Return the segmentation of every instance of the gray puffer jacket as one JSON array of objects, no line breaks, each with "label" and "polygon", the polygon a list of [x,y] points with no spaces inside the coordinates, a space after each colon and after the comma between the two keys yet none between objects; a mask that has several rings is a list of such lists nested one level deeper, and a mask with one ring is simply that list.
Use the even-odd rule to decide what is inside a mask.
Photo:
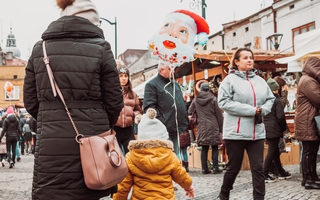
[{"label": "gray puffer jacket", "polygon": [[[50,24],[48,28],[42,35],[42,39],[46,41],[46,49],[56,81],[60,88],[75,123],[80,133],[86,136],[97,135],[113,127],[123,106],[123,100],[116,64],[109,43],[105,41],[102,30],[84,18],[73,16],[64,16]],[[37,130],[38,138],[36,144],[35,160],[32,193],[32,200],[53,199],[74,199],[78,200],[99,199],[110,194],[111,190],[90,190],[85,186],[80,160],[79,145],[75,140],[76,133],[72,126],[59,96],[54,98],[43,59],[42,41],[38,41],[34,47],[28,62],[24,84],[24,104],[27,110],[37,121]]]},{"label": "gray puffer jacket", "polygon": [[249,71],[240,71],[230,68],[228,76],[224,78],[224,79],[219,87],[218,98],[219,107],[224,110],[223,139],[238,140],[254,140],[265,139],[266,135],[264,123],[255,124],[255,115],[257,106],[262,108],[262,117],[268,114],[271,110],[275,97],[264,79],[259,76],[256,69],[253,69]]}]

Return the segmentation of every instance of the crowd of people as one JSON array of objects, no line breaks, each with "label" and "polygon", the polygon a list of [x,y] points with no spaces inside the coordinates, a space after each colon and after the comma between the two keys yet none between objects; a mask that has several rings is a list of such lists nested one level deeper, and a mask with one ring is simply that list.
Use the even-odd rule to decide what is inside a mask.
[{"label": "crowd of people", "polygon": [[21,162],[21,155],[25,155],[34,154],[36,137],[36,130],[35,123],[34,119],[30,120],[31,115],[27,114],[19,113],[19,108],[15,108],[14,106],[10,106],[2,111],[2,116],[0,120],[0,126],[1,130],[0,139],[0,151],[2,167],[5,167],[7,161],[10,168],[13,168],[16,162]]},{"label": "crowd of people", "polygon": [[[23,90],[25,107],[29,114],[25,116],[17,115],[17,110],[9,105],[1,119],[0,154],[3,168],[8,161],[10,168],[14,168],[16,161],[21,161],[21,154],[34,154],[35,160],[32,193],[32,199],[45,199],[49,196],[53,199],[98,199],[110,195],[115,199],[127,199],[130,194],[132,199],[173,199],[177,183],[185,190],[186,196],[191,198],[195,196],[192,179],[189,174],[187,148],[180,148],[179,135],[186,132],[192,133],[188,116],[196,109],[198,117],[197,134],[191,140],[201,147],[201,166],[203,174],[216,174],[224,172],[218,165],[218,148],[223,143],[226,149],[228,161],[221,185],[219,199],[229,199],[246,151],[248,155],[252,176],[253,200],[263,200],[266,192],[264,184],[275,181],[269,172],[276,171],[277,179],[288,179],[292,175],[281,166],[280,155],[283,149],[283,133],[288,131],[283,107],[287,105],[285,84],[281,84],[281,77],[265,79],[260,76],[254,62],[254,54],[250,48],[240,48],[235,51],[231,59],[228,74],[219,85],[218,94],[213,94],[208,83],[202,83],[198,92],[192,102],[186,102],[179,84],[174,79],[174,68],[160,61],[158,65],[158,75],[148,82],[145,87],[143,103],[141,103],[132,88],[129,69],[122,63],[115,60],[110,45],[105,39],[102,31],[99,27],[99,15],[92,1],[67,1],[57,0],[57,4],[61,11],[61,17],[51,23],[42,35],[42,40],[35,44],[27,66]],[[127,176],[116,186],[103,190],[93,190],[86,187],[81,166],[78,143],[74,139],[76,135],[67,114],[71,114],[80,131],[87,136],[96,135],[113,128],[125,156],[128,168]],[[320,189],[319,178],[316,168],[316,156],[319,149],[319,138],[313,118],[320,113],[320,81],[319,77],[320,61],[317,57],[310,57],[304,66],[302,76],[298,85],[296,107],[295,136],[302,144],[302,186],[306,189]],[[44,50],[48,53],[55,83],[59,86],[69,109],[67,113],[60,98],[55,95],[56,90],[49,81],[47,69],[43,60]],[[180,32],[173,22],[171,32],[177,39]],[[212,148],[212,169],[208,165],[208,149]],[[269,145],[265,160],[263,155],[265,143]],[[137,137],[135,137],[135,126],[137,126]]]}]

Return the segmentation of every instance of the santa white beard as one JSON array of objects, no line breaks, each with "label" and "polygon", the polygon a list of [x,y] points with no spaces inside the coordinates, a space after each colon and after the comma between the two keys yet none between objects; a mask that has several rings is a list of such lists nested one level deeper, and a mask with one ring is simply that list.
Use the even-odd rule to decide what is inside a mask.
[{"label": "santa white beard", "polygon": [[[183,63],[188,62],[194,60],[194,55],[195,51],[193,48],[193,44],[191,47],[190,43],[194,44],[193,43],[194,39],[191,39],[192,41],[188,41],[188,43],[186,44],[182,43],[180,39],[172,37],[167,34],[161,34],[161,35],[157,33],[152,36],[148,41],[148,48],[151,53],[151,57],[156,58],[161,60],[161,62],[171,67],[178,67],[182,65]],[[163,42],[165,41],[168,40],[174,43],[176,47],[172,49],[169,49],[164,46]],[[189,37],[188,40],[190,40],[190,39]]]}]

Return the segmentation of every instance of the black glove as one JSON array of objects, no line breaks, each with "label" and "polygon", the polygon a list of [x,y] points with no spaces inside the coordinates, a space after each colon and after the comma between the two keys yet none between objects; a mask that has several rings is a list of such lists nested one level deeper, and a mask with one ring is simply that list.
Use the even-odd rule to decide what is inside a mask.
[{"label": "black glove", "polygon": [[263,122],[261,113],[257,113],[259,114],[255,114],[255,124],[259,124]]}]

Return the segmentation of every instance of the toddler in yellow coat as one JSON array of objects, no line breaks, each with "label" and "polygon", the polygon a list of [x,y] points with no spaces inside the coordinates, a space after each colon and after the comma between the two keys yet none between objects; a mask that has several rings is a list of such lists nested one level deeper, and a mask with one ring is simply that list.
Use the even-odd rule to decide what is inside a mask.
[{"label": "toddler in yellow coat", "polygon": [[192,185],[192,179],[183,167],[182,168],[181,162],[173,151],[173,143],[169,140],[168,133],[165,126],[156,118],[156,110],[149,108],[146,113],[147,114],[142,115],[141,120],[138,126],[138,140],[130,141],[128,146],[129,152],[125,155],[129,170],[127,175],[124,179],[118,186],[118,192],[113,197],[114,200],[122,200],[127,199],[132,186],[132,200],[152,200],[156,199],[159,200],[163,199],[170,200],[175,200],[173,181],[180,185],[185,190],[187,197],[194,197],[194,189]]}]

